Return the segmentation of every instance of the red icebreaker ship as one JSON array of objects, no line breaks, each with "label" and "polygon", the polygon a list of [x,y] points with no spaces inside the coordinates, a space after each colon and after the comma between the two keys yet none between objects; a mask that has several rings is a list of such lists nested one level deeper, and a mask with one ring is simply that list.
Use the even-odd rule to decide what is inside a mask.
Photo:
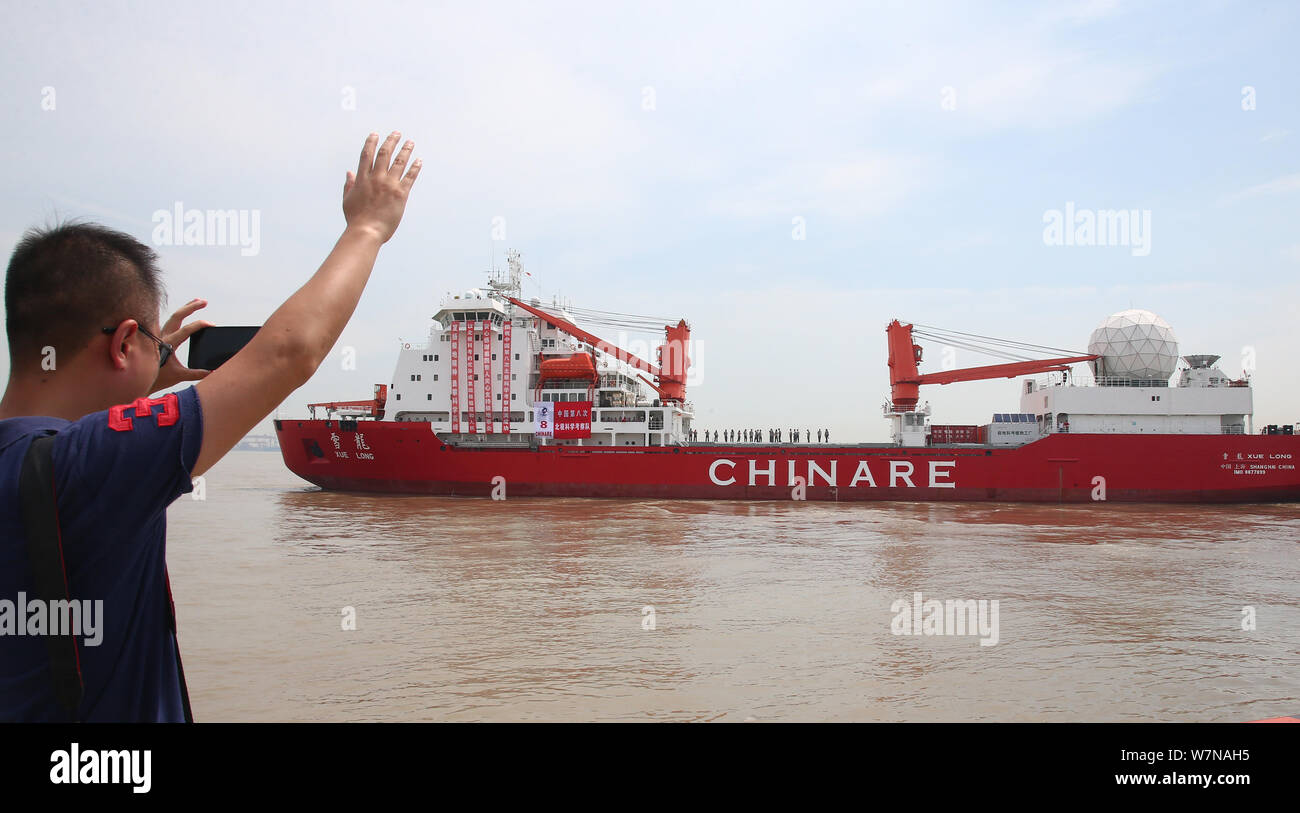
[{"label": "red icebreaker ship", "polygon": [[[1181,356],[1170,325],[1146,310],[1129,310],[1112,316],[1093,332],[1087,353],[1064,351],[893,321],[886,327],[891,393],[882,410],[892,427],[891,444],[719,443],[693,441],[694,408],[687,399],[690,329],[685,320],[666,327],[653,364],[588,332],[576,323],[598,321],[596,311],[579,319],[573,309],[520,299],[520,255],[510,252],[508,273],[494,275],[485,287],[445,300],[423,345],[402,344],[391,384],[376,385],[374,399],[310,404],[311,419],[277,419],[274,428],[288,469],[321,488],[348,491],[480,496],[547,496],[623,498],[1092,502],[1275,502],[1300,500],[1300,440],[1289,425],[1254,431],[1251,381],[1225,376],[1213,355]],[[932,425],[929,404],[920,405],[920,387],[991,378],[1019,378],[1020,408],[979,425]],[[917,339],[1001,354],[1007,363],[922,373],[923,353]],[[606,314],[607,325],[636,317]]]}]

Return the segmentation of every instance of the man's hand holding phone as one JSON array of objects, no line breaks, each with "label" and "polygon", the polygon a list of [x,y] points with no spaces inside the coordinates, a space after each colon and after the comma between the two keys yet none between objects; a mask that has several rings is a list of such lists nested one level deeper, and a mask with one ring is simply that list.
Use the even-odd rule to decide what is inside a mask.
[{"label": "man's hand holding phone", "polygon": [[207,305],[206,300],[196,298],[191,300],[172,314],[162,328],[160,336],[173,350],[165,365],[160,370],[152,388],[154,392],[161,391],[182,382],[202,379],[210,371],[202,369],[192,369],[181,363],[177,351],[181,345],[196,332],[205,328],[215,326],[210,321],[198,320],[182,325],[185,318]]}]

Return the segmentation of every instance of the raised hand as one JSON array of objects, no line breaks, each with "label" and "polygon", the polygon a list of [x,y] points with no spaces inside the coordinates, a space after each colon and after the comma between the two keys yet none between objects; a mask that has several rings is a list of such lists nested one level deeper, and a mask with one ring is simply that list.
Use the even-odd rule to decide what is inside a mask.
[{"label": "raised hand", "polygon": [[362,229],[374,232],[384,243],[393,235],[403,215],[409,192],[421,169],[422,161],[417,159],[407,165],[415,145],[408,139],[394,157],[393,152],[400,138],[400,132],[393,131],[375,153],[378,133],[371,133],[365,141],[356,173],[348,172],[344,188],[343,209],[349,229]]}]

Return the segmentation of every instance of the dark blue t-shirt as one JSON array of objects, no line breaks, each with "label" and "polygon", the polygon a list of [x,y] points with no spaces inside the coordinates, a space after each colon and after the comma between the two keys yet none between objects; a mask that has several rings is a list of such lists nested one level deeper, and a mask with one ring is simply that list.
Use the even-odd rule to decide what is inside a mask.
[{"label": "dark blue t-shirt", "polygon": [[[73,600],[103,600],[98,646],[87,646],[83,637],[77,637],[85,689],[79,715],[85,721],[184,721],[166,581],[166,508],[178,497],[193,490],[191,474],[201,447],[203,423],[196,390],[190,388],[92,414],[73,422],[51,417],[21,417],[0,421],[0,601],[18,602],[20,592],[31,602],[35,595],[19,491],[20,470],[32,438],[49,429],[58,430],[52,451],[60,526],[70,595]],[[44,637],[12,634],[0,634],[0,721],[62,721],[69,717],[55,700],[49,656]]]}]

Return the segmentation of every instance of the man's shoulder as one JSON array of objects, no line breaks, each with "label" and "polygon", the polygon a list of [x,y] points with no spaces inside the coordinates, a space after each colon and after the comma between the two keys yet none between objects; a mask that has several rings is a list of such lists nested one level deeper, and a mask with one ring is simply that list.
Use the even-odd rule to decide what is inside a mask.
[{"label": "man's shoulder", "polygon": [[0,420],[0,455],[5,455],[15,446],[23,446],[20,442],[28,438],[60,431],[71,425],[69,421],[63,419],[47,416],[23,416]]},{"label": "man's shoulder", "polygon": [[23,439],[56,432],[51,454],[61,506],[65,497],[76,502],[87,499],[106,500],[120,510],[129,508],[125,503],[138,503],[142,509],[161,507],[192,488],[189,474],[197,460],[202,442],[202,415],[196,390],[192,387],[113,406],[72,421],[46,417],[21,417],[0,421],[0,458],[4,458],[6,487],[16,489],[22,454],[29,446]]},{"label": "man's shoulder", "polygon": [[147,433],[154,428],[161,430],[184,423],[199,424],[196,428],[201,429],[202,414],[196,389],[192,386],[181,390],[151,397],[143,397],[86,415],[74,421],[50,416],[21,416],[0,420],[0,453],[27,437],[50,433],[113,436],[109,433],[125,433],[143,429]]},{"label": "man's shoulder", "polygon": [[196,390],[191,386],[186,389],[150,397],[142,397],[128,403],[118,404],[101,411],[87,415],[69,424],[69,429],[98,433],[126,433],[140,430],[149,431],[154,428],[162,430],[180,424],[184,421],[201,419]]},{"label": "man's shoulder", "polygon": [[56,458],[67,458],[86,474],[121,468],[132,468],[142,475],[152,469],[191,470],[196,460],[201,446],[202,416],[195,389],[191,387],[153,397],[144,397],[85,416],[62,429],[56,442]]}]

